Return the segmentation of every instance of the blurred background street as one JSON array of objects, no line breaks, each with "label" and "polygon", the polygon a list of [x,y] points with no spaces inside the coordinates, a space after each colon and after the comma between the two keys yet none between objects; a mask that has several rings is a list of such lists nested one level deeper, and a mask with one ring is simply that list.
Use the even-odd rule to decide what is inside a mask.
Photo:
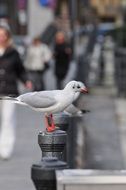
[{"label": "blurred background street", "polygon": [[[76,143],[78,147],[71,147],[72,149],[76,148],[76,162],[73,168],[109,170],[122,170],[126,169],[126,81],[126,0],[101,1],[97,0],[52,0],[48,1],[40,0],[0,0],[0,26],[8,27],[12,34],[14,45],[19,53],[21,60],[29,80],[34,84],[31,89],[25,87],[22,83],[18,81],[18,88],[20,94],[31,91],[37,90],[53,90],[58,88],[62,88],[71,80],[78,80],[84,82],[88,89],[89,93],[80,97],[76,104],[79,108],[91,111],[76,119],[80,121],[74,127],[74,117],[73,120],[73,130],[77,131]],[[12,155],[6,159],[0,157],[0,189],[5,190],[33,190],[35,189],[31,179],[31,164],[38,162],[41,158],[41,152],[38,143],[38,132],[45,130],[44,115],[24,106],[16,105],[15,117],[17,118],[16,137]],[[41,55],[37,57],[35,63],[32,63],[36,55],[40,55],[34,47],[37,46],[40,51],[43,47],[46,59],[41,59]],[[39,67],[39,61],[46,65]],[[35,85],[40,82],[40,86]],[[0,70],[0,78],[1,76],[1,68]],[[1,105],[0,110],[3,110]]]}]

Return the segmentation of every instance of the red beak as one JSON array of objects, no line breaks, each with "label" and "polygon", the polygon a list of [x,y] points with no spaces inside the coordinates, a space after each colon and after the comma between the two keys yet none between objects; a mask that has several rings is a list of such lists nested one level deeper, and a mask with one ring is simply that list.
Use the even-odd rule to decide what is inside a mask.
[{"label": "red beak", "polygon": [[83,93],[88,93],[88,89],[85,87],[86,88],[81,88],[80,92]]}]

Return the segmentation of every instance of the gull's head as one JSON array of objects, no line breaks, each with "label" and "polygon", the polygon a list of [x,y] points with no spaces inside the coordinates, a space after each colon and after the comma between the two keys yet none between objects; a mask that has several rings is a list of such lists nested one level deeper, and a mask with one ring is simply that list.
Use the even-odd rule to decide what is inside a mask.
[{"label": "gull's head", "polygon": [[83,93],[88,93],[88,91],[85,85],[83,85],[85,84],[79,81],[70,81],[65,87],[66,90],[68,90],[72,91],[76,93],[76,92]]}]

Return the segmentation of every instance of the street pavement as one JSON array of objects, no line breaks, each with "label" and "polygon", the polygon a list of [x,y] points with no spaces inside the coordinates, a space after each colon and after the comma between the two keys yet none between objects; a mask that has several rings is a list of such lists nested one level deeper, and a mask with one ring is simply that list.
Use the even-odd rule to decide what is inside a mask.
[{"label": "street pavement", "polygon": [[124,157],[122,151],[122,143],[121,145],[122,138],[120,135],[120,131],[119,124],[117,121],[117,115],[116,117],[117,112],[115,108],[115,104],[116,100],[111,94],[111,90],[101,87],[100,88],[96,87],[95,89],[92,89],[91,93],[85,97],[81,97],[80,101],[80,105],[82,108],[82,104],[86,109],[90,110],[90,113],[84,115],[83,124],[84,129],[85,127],[85,142],[86,146],[85,147],[86,160],[84,166],[84,168],[90,169],[94,169],[113,170],[123,169],[125,168],[124,161]]}]

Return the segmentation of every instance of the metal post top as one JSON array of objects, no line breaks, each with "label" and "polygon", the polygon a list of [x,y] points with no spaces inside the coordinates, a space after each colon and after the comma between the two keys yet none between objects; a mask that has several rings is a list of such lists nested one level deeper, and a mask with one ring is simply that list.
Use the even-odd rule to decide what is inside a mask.
[{"label": "metal post top", "polygon": [[40,132],[38,136],[38,144],[43,146],[48,145],[57,144],[61,145],[59,144],[63,144],[65,145],[66,143],[67,135],[65,131],[60,130],[56,130],[52,132],[43,131],[45,132]]},{"label": "metal post top", "polygon": [[39,136],[55,136],[59,135],[57,136],[62,135],[66,135],[66,132],[62,130],[57,129],[57,130],[51,132],[45,131],[42,132],[42,131],[39,132]]}]

